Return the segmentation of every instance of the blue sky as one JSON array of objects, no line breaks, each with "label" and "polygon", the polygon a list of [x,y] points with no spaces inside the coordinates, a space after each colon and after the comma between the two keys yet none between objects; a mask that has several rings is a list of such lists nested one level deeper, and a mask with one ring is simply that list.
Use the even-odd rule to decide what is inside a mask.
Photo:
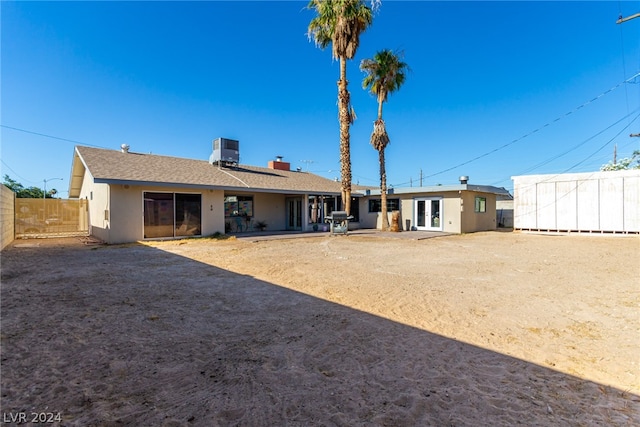
[{"label": "blue sky", "polygon": [[[44,179],[64,178],[47,184],[67,196],[73,150],[75,143],[113,149],[127,142],[133,151],[207,160],[211,152],[211,141],[219,136],[240,140],[241,163],[264,166],[278,154],[293,165],[332,179],[340,176],[336,84],[339,68],[329,49],[319,50],[305,35],[313,15],[304,2],[5,2],[1,2],[1,171],[27,186],[42,187]],[[614,143],[621,158],[640,148],[640,139],[628,135],[640,132],[640,77],[624,82],[640,72],[640,18],[616,25],[617,17],[640,13],[640,1],[490,2],[385,1],[378,10],[372,27],[362,35],[356,58],[348,63],[347,74],[357,119],[351,129],[353,183],[379,185],[377,152],[368,143],[377,108],[376,99],[362,89],[359,62],[383,48],[402,50],[411,69],[404,86],[383,107],[391,142],[386,152],[388,183],[397,187],[419,185],[421,172],[424,185],[456,183],[460,175],[470,175],[470,183],[512,187],[511,175],[594,171],[612,158]]]}]

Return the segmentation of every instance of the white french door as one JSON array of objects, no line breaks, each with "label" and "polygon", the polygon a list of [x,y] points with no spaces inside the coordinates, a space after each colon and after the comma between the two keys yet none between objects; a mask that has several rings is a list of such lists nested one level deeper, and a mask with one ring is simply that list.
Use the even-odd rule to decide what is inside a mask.
[{"label": "white french door", "polygon": [[414,224],[417,230],[442,231],[443,227],[442,220],[442,198],[420,198],[414,200]]}]

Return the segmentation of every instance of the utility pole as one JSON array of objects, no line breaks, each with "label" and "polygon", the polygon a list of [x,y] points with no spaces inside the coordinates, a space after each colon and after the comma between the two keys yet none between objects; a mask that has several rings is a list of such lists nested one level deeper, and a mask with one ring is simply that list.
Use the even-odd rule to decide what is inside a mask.
[{"label": "utility pole", "polygon": [[423,172],[421,168],[420,170],[420,187],[424,186],[423,185]]},{"label": "utility pole", "polygon": [[617,163],[617,144],[614,144],[613,162],[613,165],[616,165]]}]

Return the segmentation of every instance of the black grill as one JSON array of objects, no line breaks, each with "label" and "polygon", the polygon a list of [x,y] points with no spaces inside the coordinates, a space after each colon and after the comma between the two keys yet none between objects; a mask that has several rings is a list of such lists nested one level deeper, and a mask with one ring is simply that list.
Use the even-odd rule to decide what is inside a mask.
[{"label": "black grill", "polygon": [[348,221],[354,218],[353,216],[347,215],[347,211],[334,211],[329,215],[325,216],[325,222],[330,223],[331,233],[334,234],[347,234],[348,230]]}]

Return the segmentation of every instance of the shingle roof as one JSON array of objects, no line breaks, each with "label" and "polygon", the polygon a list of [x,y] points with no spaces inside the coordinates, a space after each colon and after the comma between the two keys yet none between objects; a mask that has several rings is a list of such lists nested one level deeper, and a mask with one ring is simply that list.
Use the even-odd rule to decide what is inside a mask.
[{"label": "shingle roof", "polygon": [[188,159],[157,155],[118,151],[82,146],[76,146],[69,192],[71,197],[78,197],[85,167],[89,171],[95,182],[100,183],[164,186],[181,186],[226,189],[245,189],[255,191],[290,193],[302,193],[336,195],[340,194],[340,182],[333,181],[308,172],[286,171],[260,167],[241,165],[234,167],[218,167],[205,160]]}]

